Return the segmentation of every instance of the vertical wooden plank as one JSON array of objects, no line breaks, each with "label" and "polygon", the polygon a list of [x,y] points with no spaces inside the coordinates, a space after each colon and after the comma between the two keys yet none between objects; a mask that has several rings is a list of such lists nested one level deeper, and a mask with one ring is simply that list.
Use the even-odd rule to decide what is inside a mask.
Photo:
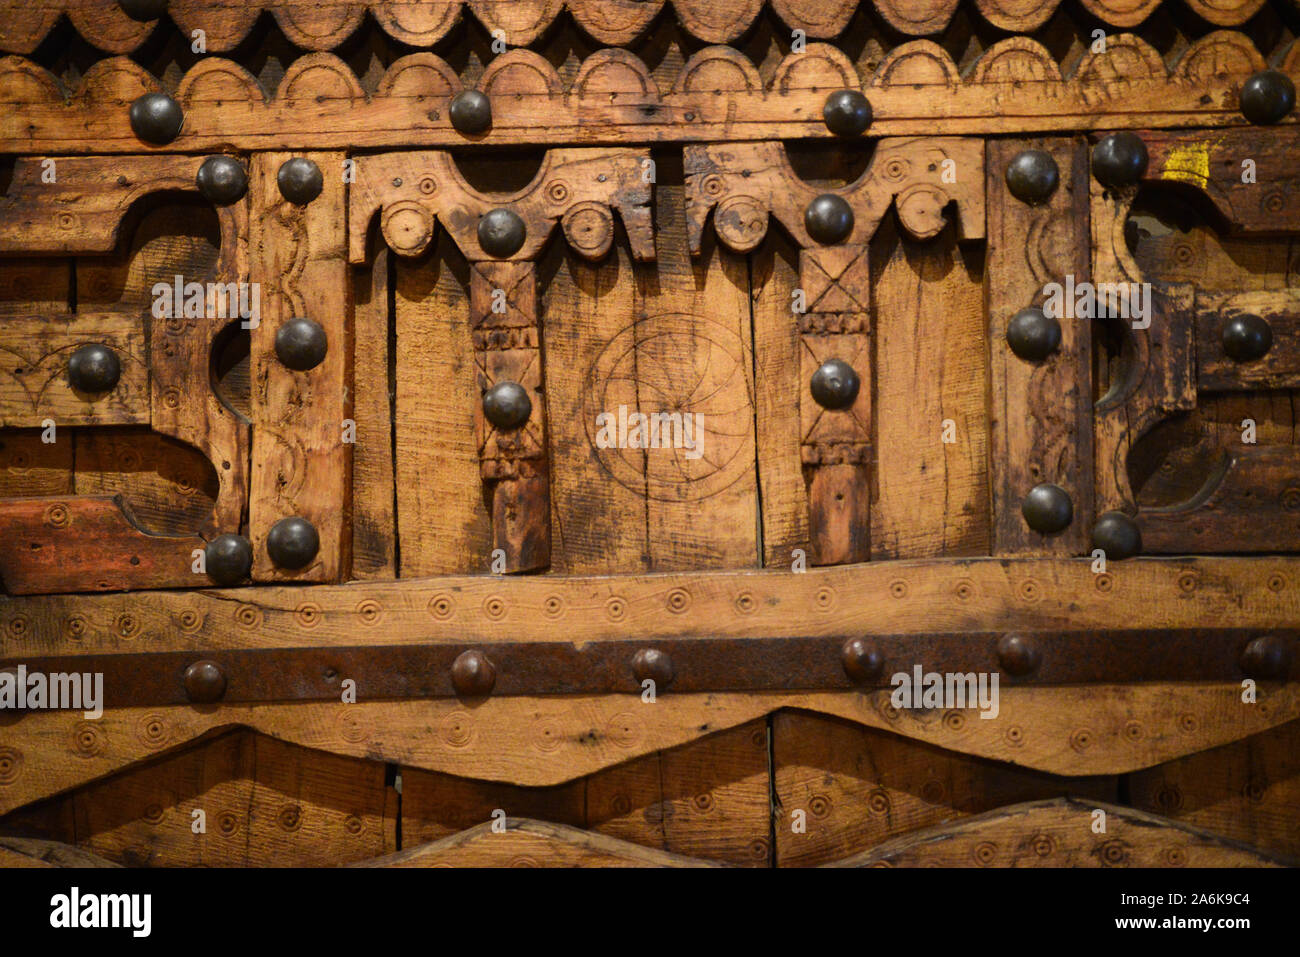
[{"label": "vertical wooden plank", "polygon": [[[1045,303],[1047,283],[1091,282],[1090,175],[1087,148],[1080,139],[991,140],[986,164],[988,239],[986,280],[991,384],[991,479],[993,510],[993,553],[997,555],[1037,554],[1074,555],[1089,551],[1093,509],[1091,350],[1093,319],[1060,316],[1061,345],[1053,355],[1038,363],[1017,358],[1006,345],[1006,325],[1019,310]],[[1024,149],[1041,149],[1056,159],[1060,184],[1047,203],[1032,207],[1011,196],[1004,180],[1008,164]],[[1060,534],[1042,535],[1027,527],[1020,508],[1027,493],[1042,482],[1058,485],[1070,495],[1073,506],[1072,523]]]},{"label": "vertical wooden plank", "polygon": [[598,447],[599,417],[605,413],[617,417],[620,407],[637,408],[634,337],[635,316],[633,270],[629,251],[617,242],[605,261],[595,265],[557,246],[542,270],[544,290],[542,329],[545,365],[552,504],[552,572],[572,574],[645,571],[650,566],[646,534],[644,462],[646,451]]},{"label": "vertical wooden plank", "polygon": [[[342,180],[344,155],[338,151],[300,154],[318,166],[325,184],[320,195],[303,207],[284,200],[277,186],[277,171],[295,154],[271,152],[254,155],[250,171],[250,279],[262,285],[262,317],[252,334],[251,355],[253,440],[250,500],[250,537],[254,546],[254,578],[261,580],[336,581],[348,566],[350,497],[350,447],[342,441],[343,420],[350,417],[352,300],[346,265],[346,191]],[[289,369],[276,360],[275,336],[282,325],[296,316],[310,319],[324,327],[329,349],[319,366],[302,372]],[[319,553],[304,569],[277,568],[265,551],[268,532],[278,520],[299,515],[314,525],[320,540]]]},{"label": "vertical wooden plank", "polygon": [[479,402],[468,304],[468,274],[465,263],[445,233],[440,233],[433,249],[421,258],[396,260],[395,319],[397,326],[395,440],[400,576],[415,577],[463,572],[485,572],[489,567],[492,531],[483,495],[475,428],[475,407]]},{"label": "vertical wooden plank", "polygon": [[[810,562],[817,565],[863,562],[870,558],[870,476],[874,364],[871,350],[869,249],[866,245],[844,244],[831,247],[803,249],[800,256],[800,285],[806,297],[806,312],[798,317],[800,344],[798,373],[802,464],[808,481]],[[812,383],[824,363],[844,363],[859,379],[855,399],[844,408],[823,408],[812,395]]]},{"label": "vertical wooden plank", "polygon": [[592,830],[635,843],[693,857],[722,861],[742,866],[768,866],[771,858],[767,720],[761,719],[591,775],[586,786],[587,826]]},{"label": "vertical wooden plank", "polygon": [[[711,237],[694,262],[689,252],[682,171],[666,156],[657,158],[659,175],[655,210],[657,262],[636,267],[636,364],[637,410],[646,415],[663,412],[691,413],[700,425],[697,453],[681,448],[648,449],[645,454],[646,518],[650,570],[661,571],[754,566],[760,564],[755,463],[752,336],[747,258],[721,248]],[[710,519],[699,520],[704,509]]]},{"label": "vertical wooden plank", "polygon": [[[980,269],[974,254],[958,245],[951,225],[932,240],[918,241],[900,235],[891,216],[882,223],[873,245],[876,406],[875,411],[875,485],[871,522],[872,558],[893,559],[986,554],[989,546],[987,362]],[[952,442],[945,442],[945,423],[950,421]]]},{"label": "vertical wooden plank", "polygon": [[807,554],[810,547],[808,500],[800,458],[800,396],[807,383],[800,380],[800,340],[796,318],[792,311],[792,292],[798,284],[797,251],[777,230],[770,231],[766,242],[751,255],[752,273],[753,331],[756,375],[755,416],[757,469],[761,496],[763,564],[790,567],[796,548]]},{"label": "vertical wooden plank", "polygon": [[[775,827],[778,866],[815,866],[840,860],[907,832],[1022,801],[1069,794],[1116,800],[1117,780],[1114,776],[1064,778],[963,755],[881,731],[828,718],[782,711],[773,718],[774,777],[777,808]],[[980,720],[974,712],[949,711],[943,720]]]},{"label": "vertical wooden plank", "polygon": [[356,430],[352,467],[353,501],[353,549],[352,578],[367,580],[396,578],[396,538],[390,380],[389,249],[378,242],[371,265],[354,268],[352,275],[355,290],[354,411]]},{"label": "vertical wooden plank", "polygon": [[[474,404],[475,428],[484,492],[491,502],[492,552],[504,559],[494,570],[511,573],[540,570],[549,566],[551,546],[549,474],[546,436],[546,409],[537,315],[536,265],[529,261],[506,262],[482,261],[471,263],[470,302],[479,400]],[[494,386],[508,383],[520,386],[529,398],[529,415],[522,425],[504,429],[487,420],[483,399]]]}]

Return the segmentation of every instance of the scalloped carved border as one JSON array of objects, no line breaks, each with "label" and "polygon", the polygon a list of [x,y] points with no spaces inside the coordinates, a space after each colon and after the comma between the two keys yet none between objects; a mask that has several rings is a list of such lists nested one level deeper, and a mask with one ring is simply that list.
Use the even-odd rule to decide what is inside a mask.
[{"label": "scalloped carved border", "polygon": [[[305,50],[324,51],[338,47],[357,30],[367,11],[390,37],[413,46],[430,46],[444,39],[453,26],[468,12],[490,31],[502,30],[511,46],[532,44],[566,10],[586,33],[605,45],[625,44],[634,41],[668,5],[685,31],[705,42],[725,44],[747,32],[764,7],[764,0],[737,0],[723,5],[711,0],[372,0],[328,3],[321,0],[274,0],[244,5],[222,0],[171,0],[168,14],[185,36],[203,28],[211,52],[225,52],[238,47],[263,11],[271,13],[288,39]],[[65,13],[83,38],[97,48],[113,54],[132,53],[153,33],[158,21],[136,22],[110,0],[1,0],[0,5],[0,51],[32,53]],[[863,0],[770,0],[772,10],[791,30],[800,29],[812,39],[829,39],[840,35],[858,10],[869,5]],[[871,0],[876,14],[904,36],[928,36],[944,31],[961,0]],[[991,25],[1007,31],[1028,32],[1040,27],[1056,10],[1061,0],[967,0]],[[1161,0],[1082,0],[1086,9],[1109,26],[1127,29],[1142,23],[1159,5]],[[1216,26],[1240,26],[1257,13],[1265,0],[1185,0],[1187,7]]]}]

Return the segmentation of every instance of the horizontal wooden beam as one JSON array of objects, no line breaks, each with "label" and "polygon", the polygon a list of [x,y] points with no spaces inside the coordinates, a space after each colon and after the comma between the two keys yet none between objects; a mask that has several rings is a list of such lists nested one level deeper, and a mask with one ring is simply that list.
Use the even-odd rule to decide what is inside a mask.
[{"label": "horizontal wooden beam", "polygon": [[[873,105],[872,135],[979,135],[1136,128],[1245,126],[1237,101],[1243,80],[1268,64],[1245,36],[1219,30],[1193,43],[1170,73],[1156,50],[1132,34],[1109,37],[1105,52],[1087,54],[1068,79],[1043,45],[1023,36],[994,43],[963,76],[945,49],[925,39],[894,47],[865,82],[844,52],[823,43],[786,56],[769,80],[744,55],[728,47],[706,47],[687,61],[670,89],[662,89],[646,65],[627,50],[602,50],[588,57],[567,88],[554,67],[530,50],[512,50],[493,59],[476,85],[492,102],[492,125],[485,133],[463,134],[452,127],[447,105],[465,84],[447,62],[431,53],[415,53],[393,62],[373,93],[367,93],[349,65],[331,53],[308,54],[295,60],[271,96],[245,68],[222,57],[205,57],[182,78],[174,94],[186,117],[181,132],[165,149],[179,151],[538,145],[831,138],[821,113],[829,91],[860,88]],[[133,99],[160,88],[157,79],[125,56],[96,62],[66,98],[55,76],[31,60],[7,56],[0,64],[0,151],[25,154],[139,152],[150,148],[132,133],[127,112]],[[1300,77],[1300,48],[1292,48],[1278,68]]]},{"label": "horizontal wooden beam", "polygon": [[1204,628],[1209,622],[1241,629],[1292,629],[1300,620],[1300,556],[1139,558],[1110,563],[1106,572],[1094,575],[1091,559],[993,558],[884,562],[811,569],[805,573],[758,571],[599,576],[464,576],[304,587],[281,586],[201,591],[15,598],[0,605],[0,657],[104,654],[136,651],[144,640],[152,652],[233,649],[371,646],[439,642],[583,642],[624,638],[836,636],[1027,630],[1155,631]]}]

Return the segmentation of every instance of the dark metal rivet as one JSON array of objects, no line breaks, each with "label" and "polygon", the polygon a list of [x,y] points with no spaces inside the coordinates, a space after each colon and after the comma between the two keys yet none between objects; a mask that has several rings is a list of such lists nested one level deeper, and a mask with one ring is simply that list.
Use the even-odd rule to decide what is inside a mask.
[{"label": "dark metal rivet", "polygon": [[1135,520],[1124,512],[1116,511],[1108,511],[1100,516],[1095,523],[1092,534],[1092,548],[1104,550],[1107,560],[1122,560],[1139,554],[1143,548],[1140,530]]},{"label": "dark metal rivet", "polygon": [[860,91],[846,89],[832,92],[828,95],[823,108],[823,118],[828,129],[837,136],[852,137],[861,135],[869,126],[874,115],[869,101]]},{"label": "dark metal rivet", "polygon": [[168,5],[167,0],[118,0],[119,6],[126,15],[132,19],[141,22],[145,22],[157,19],[165,13]]},{"label": "dark metal rivet", "polygon": [[863,637],[849,638],[842,647],[841,654],[842,665],[849,678],[856,684],[865,684],[875,679],[882,672],[884,661],[883,656],[873,643]]},{"label": "dark metal rivet", "polygon": [[169,143],[178,135],[183,124],[184,114],[179,104],[171,97],[162,93],[155,92],[145,94],[134,100],[129,109],[129,119],[132,130],[138,138],[152,144],[161,145]]},{"label": "dark metal rivet", "polygon": [[324,359],[328,350],[328,341],[325,331],[321,325],[310,319],[299,317],[288,320],[277,330],[275,338],[275,349],[277,357],[284,366],[295,371],[307,371],[319,365]]},{"label": "dark metal rivet", "polygon": [[1006,331],[1006,340],[1009,347],[1016,356],[1026,361],[1042,362],[1059,348],[1062,336],[1061,326],[1056,318],[1048,316],[1040,307],[1028,307],[1017,312],[1009,322]]},{"label": "dark metal rivet", "polygon": [[848,202],[836,194],[826,193],[818,196],[807,207],[804,219],[806,228],[810,236],[817,242],[823,244],[834,244],[844,241],[851,233],[854,226],[854,214]]},{"label": "dark metal rivet", "polygon": [[203,197],[219,207],[229,205],[241,199],[246,193],[248,184],[247,174],[242,164],[231,156],[215,155],[207,158],[200,167],[196,176],[196,185]]},{"label": "dark metal rivet", "polygon": [[1014,676],[1024,676],[1036,670],[1041,660],[1041,655],[1035,643],[1027,637],[1008,633],[1000,638],[997,645],[997,655],[1001,668],[1008,674]]},{"label": "dark metal rivet", "polygon": [[116,353],[104,345],[98,344],[87,344],[76,349],[68,360],[67,369],[69,382],[74,389],[87,393],[103,393],[112,390],[119,381],[121,373],[121,363]]},{"label": "dark metal rivet", "polygon": [[531,414],[532,404],[527,391],[518,382],[506,381],[495,384],[484,393],[482,403],[484,414],[490,423],[498,429],[507,430],[519,428],[527,422]]},{"label": "dark metal rivet", "polygon": [[669,655],[656,649],[648,648],[639,650],[634,656],[632,662],[633,673],[639,685],[648,680],[654,681],[656,691],[661,691],[669,686],[675,677],[675,673],[672,661]]},{"label": "dark metal rivet", "polygon": [[315,162],[302,157],[294,157],[282,164],[277,174],[277,184],[285,199],[297,205],[306,205],[319,196],[323,188],[323,175]]},{"label": "dark metal rivet", "polygon": [[454,129],[465,134],[476,134],[484,132],[491,126],[492,120],[491,102],[487,95],[477,90],[464,90],[452,97],[448,110],[450,121]]},{"label": "dark metal rivet", "polygon": [[495,666],[480,650],[469,650],[459,655],[452,664],[451,671],[453,685],[458,695],[466,698],[481,697],[490,694],[495,684],[496,676]]},{"label": "dark metal rivet", "polygon": [[1049,483],[1043,483],[1033,488],[1024,499],[1022,505],[1022,513],[1030,528],[1042,534],[1052,534],[1062,531],[1070,525],[1073,517],[1072,501],[1068,493],[1062,487]]},{"label": "dark metal rivet", "polygon": [[1012,196],[1029,205],[1038,205],[1048,201],[1058,187],[1059,181],[1059,168],[1051,154],[1041,150],[1032,149],[1022,151],[1014,157],[1006,169],[1005,179]]},{"label": "dark metal rivet", "polygon": [[1286,680],[1289,676],[1293,654],[1292,642],[1275,635],[1268,635],[1253,639],[1246,646],[1242,653],[1240,661],[1243,672],[1252,678],[1271,680]]},{"label": "dark metal rivet", "polygon": [[857,397],[860,389],[860,378],[854,369],[846,362],[835,358],[824,361],[812,376],[810,382],[810,391],[815,401],[825,408],[834,410],[847,408],[853,404]]},{"label": "dark metal rivet", "polygon": [[1295,107],[1296,89],[1291,77],[1272,69],[1254,73],[1242,86],[1239,102],[1242,114],[1253,124],[1267,125],[1275,123],[1286,117]]},{"label": "dark metal rivet", "polygon": [[1258,360],[1268,353],[1272,345],[1273,337],[1270,323],[1262,317],[1251,314],[1239,314],[1233,316],[1224,324],[1221,339],[1225,354],[1238,363]]},{"label": "dark metal rivet", "polygon": [[495,209],[490,211],[480,220],[477,231],[478,241],[484,252],[494,257],[503,258],[514,254],[523,246],[526,236],[526,226],[523,219],[514,211],[507,209]]},{"label": "dark metal rivet", "polygon": [[1135,185],[1146,172],[1149,159],[1147,148],[1141,138],[1128,130],[1107,135],[1095,145],[1092,155],[1092,170],[1099,183],[1110,189],[1119,189]]},{"label": "dark metal rivet", "polygon": [[319,536],[313,525],[303,517],[292,516],[277,521],[271,528],[268,534],[266,545],[269,556],[278,567],[289,569],[300,569],[308,565],[315,557],[319,548]]},{"label": "dark metal rivet", "polygon": [[227,586],[236,584],[248,578],[251,571],[253,556],[252,543],[242,535],[226,533],[217,537],[205,546],[205,567],[208,576],[219,585]]},{"label": "dark metal rivet", "polygon": [[184,686],[188,699],[195,704],[213,703],[220,700],[225,694],[227,681],[224,671],[216,662],[209,660],[201,660],[188,666],[184,674]]}]

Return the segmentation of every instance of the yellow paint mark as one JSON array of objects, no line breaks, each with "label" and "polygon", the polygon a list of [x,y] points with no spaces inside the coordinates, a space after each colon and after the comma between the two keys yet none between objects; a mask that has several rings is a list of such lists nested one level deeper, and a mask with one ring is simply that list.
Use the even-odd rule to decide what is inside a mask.
[{"label": "yellow paint mark", "polygon": [[1220,139],[1171,148],[1161,172],[1161,178],[1189,183],[1203,189],[1208,185],[1210,177],[1210,152],[1220,144]]}]

